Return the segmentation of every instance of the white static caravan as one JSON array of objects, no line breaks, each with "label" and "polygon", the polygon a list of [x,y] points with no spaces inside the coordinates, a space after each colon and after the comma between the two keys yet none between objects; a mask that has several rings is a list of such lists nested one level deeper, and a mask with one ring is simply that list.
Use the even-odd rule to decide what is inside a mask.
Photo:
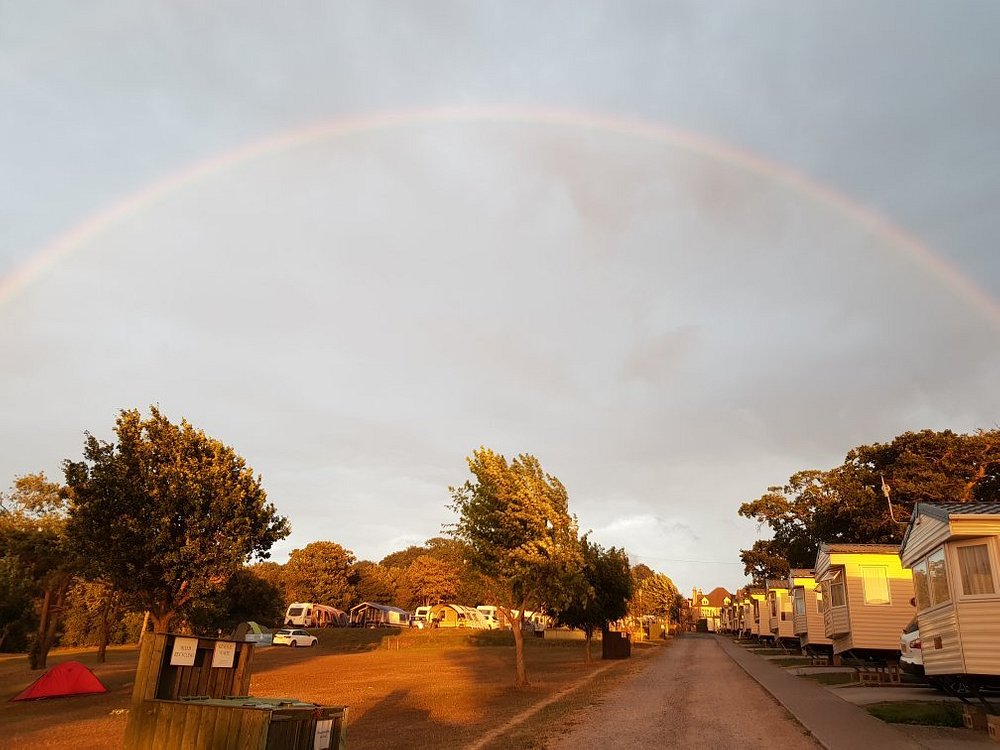
[{"label": "white static caravan", "polygon": [[750,601],[749,617],[748,622],[750,636],[760,639],[765,638],[769,639],[771,636],[768,624],[768,617],[766,607],[766,591],[762,588],[752,588],[748,590],[748,597]]},{"label": "white static caravan", "polygon": [[832,653],[832,640],[825,636],[822,594],[815,579],[814,570],[808,569],[791,569],[788,584],[791,592],[793,615],[793,632],[799,639],[800,648],[803,652],[811,655]]},{"label": "white static caravan", "polygon": [[997,683],[1000,675],[1000,503],[917,503],[899,550],[902,564],[912,571],[917,614],[925,673],[930,677],[964,675],[963,681],[975,686],[985,683]]},{"label": "white static caravan", "polygon": [[832,544],[822,543],[817,554],[815,572],[822,591],[824,612],[824,634],[831,639],[833,655],[850,655],[860,658],[898,658],[900,634],[913,617],[914,609],[910,602],[914,595],[911,572],[900,565],[899,546],[883,544]]},{"label": "white static caravan", "polygon": [[793,631],[792,603],[787,581],[783,580],[767,580],[766,585],[767,619],[769,632],[776,642],[790,643],[794,642],[797,646],[798,640]]}]

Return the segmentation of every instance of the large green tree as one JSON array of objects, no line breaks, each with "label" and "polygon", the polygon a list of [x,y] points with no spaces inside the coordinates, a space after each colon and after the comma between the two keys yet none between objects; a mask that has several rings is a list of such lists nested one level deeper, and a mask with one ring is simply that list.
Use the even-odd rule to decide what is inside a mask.
[{"label": "large green tree", "polygon": [[291,601],[318,603],[347,610],[354,601],[359,575],[355,566],[356,560],[353,552],[332,541],[316,541],[293,551],[284,567],[286,592]]},{"label": "large green tree", "polygon": [[3,508],[0,512],[0,555],[23,565],[24,577],[31,581],[37,603],[35,607],[35,629],[30,638],[29,663],[32,669],[46,668],[48,653],[55,641],[70,587],[81,567],[79,557],[74,554],[67,537],[66,488],[47,479],[43,472],[19,477],[15,480],[13,491],[3,499]]},{"label": "large green tree", "polygon": [[482,447],[466,460],[475,480],[450,488],[453,500],[450,506],[458,515],[458,521],[450,527],[453,535],[468,545],[471,565],[483,576],[493,601],[513,625],[515,644],[515,687],[527,687],[522,629],[525,609],[538,609],[546,605],[558,610],[575,593],[571,583],[581,575],[582,561],[575,518],[568,512],[568,493],[558,478],[544,472],[535,456],[522,454],[508,463],[506,457]]},{"label": "large green tree", "polygon": [[621,618],[627,613],[628,603],[633,594],[633,579],[627,554],[624,549],[613,548],[605,549],[584,536],[580,541],[582,564],[582,576],[577,595],[569,602],[555,612],[555,618],[558,623],[583,630],[585,634],[585,661],[590,662],[592,637],[595,629],[607,630],[609,623]]},{"label": "large green tree", "polygon": [[455,600],[460,584],[459,572],[453,564],[427,554],[415,557],[403,572],[399,579],[397,595],[401,605],[408,608],[431,605]]},{"label": "large green tree", "polygon": [[820,542],[899,543],[905,528],[905,522],[917,502],[1000,502],[1000,430],[981,431],[971,434],[926,430],[901,434],[889,443],[858,446],[848,453],[843,464],[827,471],[809,470],[794,473],[785,485],[772,487],[758,499],[740,505],[739,514],[771,528],[773,538],[759,541],[741,553],[746,573],[758,582],[787,574],[788,567],[812,567]]},{"label": "large green tree", "polygon": [[65,461],[64,469],[71,496],[69,530],[74,546],[97,574],[127,596],[130,602],[149,611],[155,631],[166,631],[183,606],[217,592],[248,560],[267,557],[273,544],[289,534],[289,524],[268,501],[260,480],[233,449],[183,420],[178,425],[171,422],[153,406],[146,420],[138,410],[121,410],[115,424],[116,442],[110,443],[87,434],[83,461]]}]

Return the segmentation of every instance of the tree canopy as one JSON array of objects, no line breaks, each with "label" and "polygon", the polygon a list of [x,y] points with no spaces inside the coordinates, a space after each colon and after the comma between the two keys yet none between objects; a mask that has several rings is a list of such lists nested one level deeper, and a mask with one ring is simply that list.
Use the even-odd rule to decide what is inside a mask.
[{"label": "tree canopy", "polygon": [[466,461],[475,479],[451,490],[453,501],[450,507],[460,516],[451,529],[454,536],[468,545],[471,565],[483,575],[494,601],[514,624],[516,671],[515,686],[527,686],[521,629],[525,610],[547,604],[557,609],[567,603],[573,592],[569,582],[581,574],[582,560],[577,534],[576,520],[569,514],[567,490],[557,478],[544,472],[535,456],[522,454],[508,463],[506,457],[481,447]]},{"label": "tree canopy", "polygon": [[[926,430],[901,434],[890,443],[859,446],[849,451],[843,464],[827,471],[809,470],[794,473],[785,485],[772,487],[758,499],[740,505],[739,514],[771,527],[772,539],[756,541],[751,549],[740,552],[746,573],[758,581],[785,575],[790,567],[812,567],[820,542],[899,543],[906,526],[899,522],[908,518],[916,502],[1000,502],[1000,430],[980,431],[970,435]],[[892,512],[884,495],[888,490]]]},{"label": "tree canopy", "polygon": [[583,630],[585,634],[585,660],[590,661],[590,642],[595,628],[605,630],[608,624],[625,616],[628,610],[628,603],[633,594],[633,580],[628,557],[624,549],[612,548],[607,550],[583,536],[580,541],[582,564],[582,579],[578,594],[573,600],[556,611],[555,618],[558,623]]},{"label": "tree canopy", "polygon": [[291,601],[314,602],[345,609],[351,606],[359,578],[354,554],[337,543],[328,541],[318,541],[307,544],[304,548],[293,550],[285,566],[284,575],[287,596]]},{"label": "tree canopy", "polygon": [[122,410],[115,422],[116,443],[105,442],[87,433],[83,461],[65,461],[64,469],[71,500],[69,532],[74,545],[94,573],[108,580],[134,603],[149,611],[156,630],[166,630],[182,606],[219,590],[251,558],[266,558],[272,545],[289,534],[289,524],[268,501],[260,480],[233,449],[183,421],[173,424],[154,406],[150,417],[144,420],[138,410]]}]

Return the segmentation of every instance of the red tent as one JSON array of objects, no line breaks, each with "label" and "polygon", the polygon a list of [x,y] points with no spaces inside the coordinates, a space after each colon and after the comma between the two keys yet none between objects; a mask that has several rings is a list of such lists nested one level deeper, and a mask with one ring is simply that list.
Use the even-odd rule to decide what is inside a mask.
[{"label": "red tent", "polygon": [[11,700],[17,701],[107,692],[106,688],[91,671],[84,664],[74,661],[69,661],[59,664],[48,670],[29,686]]}]

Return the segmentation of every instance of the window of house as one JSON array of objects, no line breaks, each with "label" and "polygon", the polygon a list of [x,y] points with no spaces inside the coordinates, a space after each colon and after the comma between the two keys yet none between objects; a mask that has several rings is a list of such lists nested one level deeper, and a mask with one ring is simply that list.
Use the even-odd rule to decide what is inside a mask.
[{"label": "window of house", "polygon": [[821,613],[825,611],[825,603],[822,589],[818,587],[815,590],[817,612]]},{"label": "window of house", "polygon": [[928,584],[930,592],[931,606],[950,601],[950,594],[947,579],[947,573],[943,547],[933,553],[927,558],[928,572]]},{"label": "window of house", "polygon": [[773,594],[769,599],[770,609],[770,613],[771,617],[776,617],[777,613],[776,600]]},{"label": "window of house", "polygon": [[891,603],[889,590],[887,568],[880,566],[861,566],[862,587],[865,605],[887,605]]},{"label": "window of house", "polygon": [[989,551],[987,543],[980,543],[960,546],[956,547],[963,595],[969,595],[992,594],[996,593]]},{"label": "window of house", "polygon": [[922,560],[912,567],[912,577],[915,594],[916,606],[918,611],[925,610],[931,606],[927,564],[927,560]]}]

